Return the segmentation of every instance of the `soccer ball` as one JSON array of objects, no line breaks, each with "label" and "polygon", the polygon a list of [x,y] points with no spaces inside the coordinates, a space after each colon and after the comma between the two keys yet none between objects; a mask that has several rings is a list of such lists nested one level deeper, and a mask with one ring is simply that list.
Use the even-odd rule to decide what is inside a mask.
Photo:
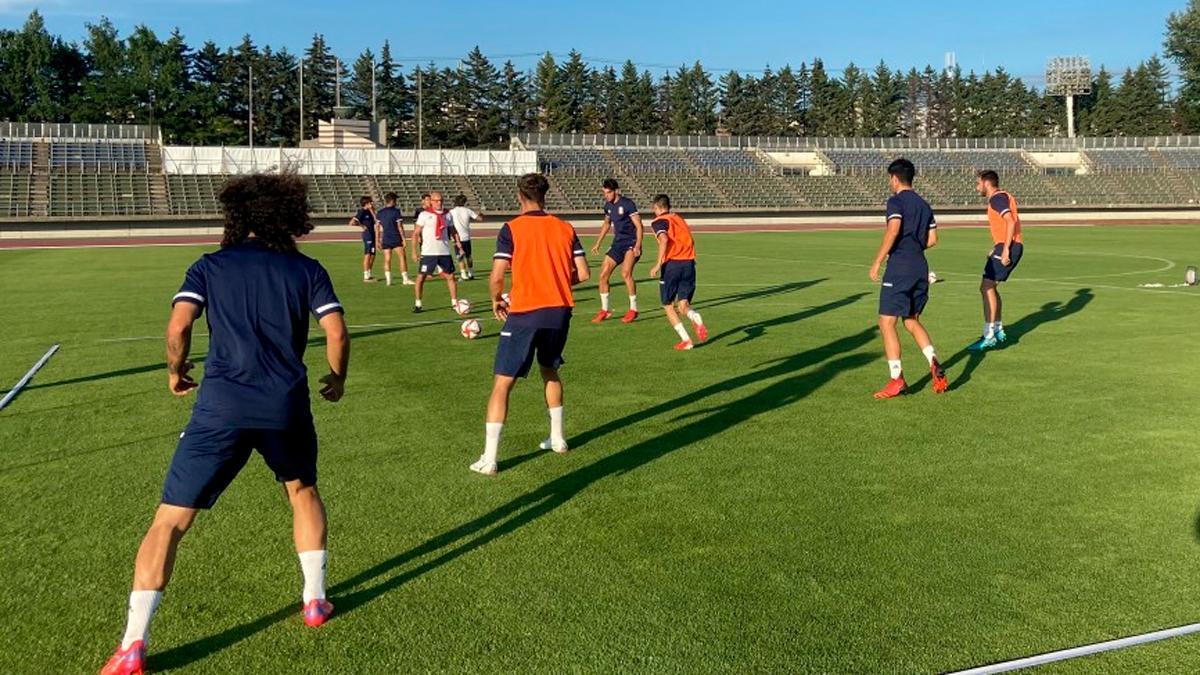
[{"label": "soccer ball", "polygon": [[478,337],[481,332],[481,327],[479,323],[476,319],[468,319],[461,324],[461,333],[463,337],[470,340]]},{"label": "soccer ball", "polygon": [[465,316],[471,312],[471,303],[466,299],[459,299],[455,305],[455,310],[458,315]]},{"label": "soccer ball", "polygon": [[937,274],[931,270],[928,274],[928,282],[931,284],[936,284],[939,280]]}]

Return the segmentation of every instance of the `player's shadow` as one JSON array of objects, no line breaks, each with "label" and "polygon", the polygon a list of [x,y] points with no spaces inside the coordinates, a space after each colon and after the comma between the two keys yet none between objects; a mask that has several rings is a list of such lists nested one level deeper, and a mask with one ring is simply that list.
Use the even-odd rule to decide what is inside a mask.
[{"label": "player's shadow", "polygon": [[709,338],[708,345],[742,333],[742,337],[728,346],[736,346],[759,338],[766,334],[769,328],[782,326],[805,320],[827,312],[850,305],[870,294],[866,293],[858,293],[822,305],[811,307],[801,311],[761,321],[746,324],[732,328]]},{"label": "player's shadow", "polygon": [[[551,481],[492,510],[360,572],[327,589],[338,610],[334,620],[342,620],[358,608],[416,578],[515,531],[549,513],[600,480],[632,471],[660,458],[742,424],[756,417],[798,403],[837,377],[875,360],[873,355],[854,352],[875,337],[874,328],[818,347],[761,365],[766,366],[632,414],[571,439],[572,448],[659,414],[671,413],[705,398],[773,379],[768,385],[733,401],[720,403],[663,424],[664,431]],[[284,619],[298,620],[298,607],[289,605],[259,618],[151,656],[151,662],[156,671],[183,667],[244,640]],[[417,560],[422,562],[407,569],[401,569]]]},{"label": "player's shadow", "polygon": [[[1044,303],[1042,307],[1011,324],[1004,326],[1010,335],[1002,349],[1006,349],[1019,343],[1020,339],[1044,324],[1064,319],[1083,310],[1095,297],[1091,288],[1079,288],[1066,303],[1055,301]],[[989,352],[971,352],[964,348],[941,364],[952,378],[950,389],[952,391],[968,384],[974,372],[985,359]],[[919,391],[929,382],[929,376],[927,375],[913,387],[913,391]],[[965,364],[958,374],[948,372],[965,360]]]}]

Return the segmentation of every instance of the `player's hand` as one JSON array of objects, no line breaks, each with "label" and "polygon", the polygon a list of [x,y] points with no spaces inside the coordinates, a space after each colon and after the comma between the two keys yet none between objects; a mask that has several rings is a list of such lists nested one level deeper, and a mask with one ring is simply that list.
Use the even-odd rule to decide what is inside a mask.
[{"label": "player's hand", "polygon": [[169,373],[169,389],[172,394],[176,396],[185,396],[198,386],[197,382],[187,373],[194,367],[194,363],[190,361],[185,361],[183,365],[177,370],[179,372]]},{"label": "player's hand", "polygon": [[509,310],[508,303],[501,298],[494,298],[492,302],[493,306],[493,314],[499,321],[504,322],[508,320]]},{"label": "player's hand", "polygon": [[880,266],[878,263],[874,263],[871,268],[869,274],[870,279],[874,282],[878,282],[880,279]]},{"label": "player's hand", "polygon": [[324,385],[319,391],[320,395],[327,401],[336,403],[344,396],[345,378],[333,373],[329,373],[318,381]]},{"label": "player's hand", "polygon": [[598,254],[600,249],[600,242],[598,241],[590,248],[590,252],[593,254]]},{"label": "player's hand", "polygon": [[649,272],[650,278],[658,278],[660,270],[660,266],[656,264],[651,268]]},{"label": "player's hand", "polygon": [[641,257],[642,253],[642,247],[639,245],[635,245],[632,251],[635,259]]},{"label": "player's hand", "polygon": [[1011,261],[1010,252],[1009,248],[1004,248],[1001,254],[1001,261],[1002,265],[1006,267],[1010,266]]}]

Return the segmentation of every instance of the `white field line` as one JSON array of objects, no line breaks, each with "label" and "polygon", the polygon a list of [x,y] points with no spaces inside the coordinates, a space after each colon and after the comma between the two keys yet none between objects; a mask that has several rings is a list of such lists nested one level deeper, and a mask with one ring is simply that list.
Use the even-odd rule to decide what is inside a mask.
[{"label": "white field line", "polygon": [[0,410],[9,404],[33,377],[49,360],[60,348],[60,344],[55,342],[48,350],[13,387],[0,401]]},{"label": "white field line", "polygon": [[[346,325],[349,330],[358,330],[382,328],[409,327],[415,327],[453,323],[460,319],[443,319],[437,320],[389,323],[355,324]],[[96,343],[113,343],[164,339],[164,335],[150,335],[146,336],[135,336],[98,339]],[[210,337],[208,333],[196,333],[193,337],[202,338]],[[490,316],[481,316],[476,318],[482,321],[489,320]]]},{"label": "white field line", "polygon": [[1149,643],[1200,632],[1200,622],[1187,625],[1061,650],[954,672],[948,675],[990,675],[1043,665],[1051,663]]}]

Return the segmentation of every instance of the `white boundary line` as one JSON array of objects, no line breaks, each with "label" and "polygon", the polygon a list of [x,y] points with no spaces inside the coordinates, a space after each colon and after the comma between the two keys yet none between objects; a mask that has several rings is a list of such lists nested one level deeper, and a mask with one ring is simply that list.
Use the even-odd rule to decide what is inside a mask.
[{"label": "white boundary line", "polygon": [[[443,319],[437,320],[391,323],[353,324],[346,326],[351,330],[402,327],[416,327],[452,323],[459,321],[459,319]],[[136,336],[100,339],[94,342],[98,343],[113,343],[164,339],[162,335],[150,335],[146,336]],[[196,333],[193,337],[202,338],[210,337],[208,333]],[[474,317],[481,320],[489,320],[490,316]]]},{"label": "white boundary line", "polygon": [[989,675],[1038,666],[1056,662],[1168,639],[1200,632],[1200,622],[1177,627],[1060,650],[1027,657],[949,673],[948,675]]},{"label": "white boundary line", "polygon": [[9,404],[22,389],[33,377],[49,360],[60,348],[60,343],[55,343],[32,367],[0,401],[0,411]]}]

